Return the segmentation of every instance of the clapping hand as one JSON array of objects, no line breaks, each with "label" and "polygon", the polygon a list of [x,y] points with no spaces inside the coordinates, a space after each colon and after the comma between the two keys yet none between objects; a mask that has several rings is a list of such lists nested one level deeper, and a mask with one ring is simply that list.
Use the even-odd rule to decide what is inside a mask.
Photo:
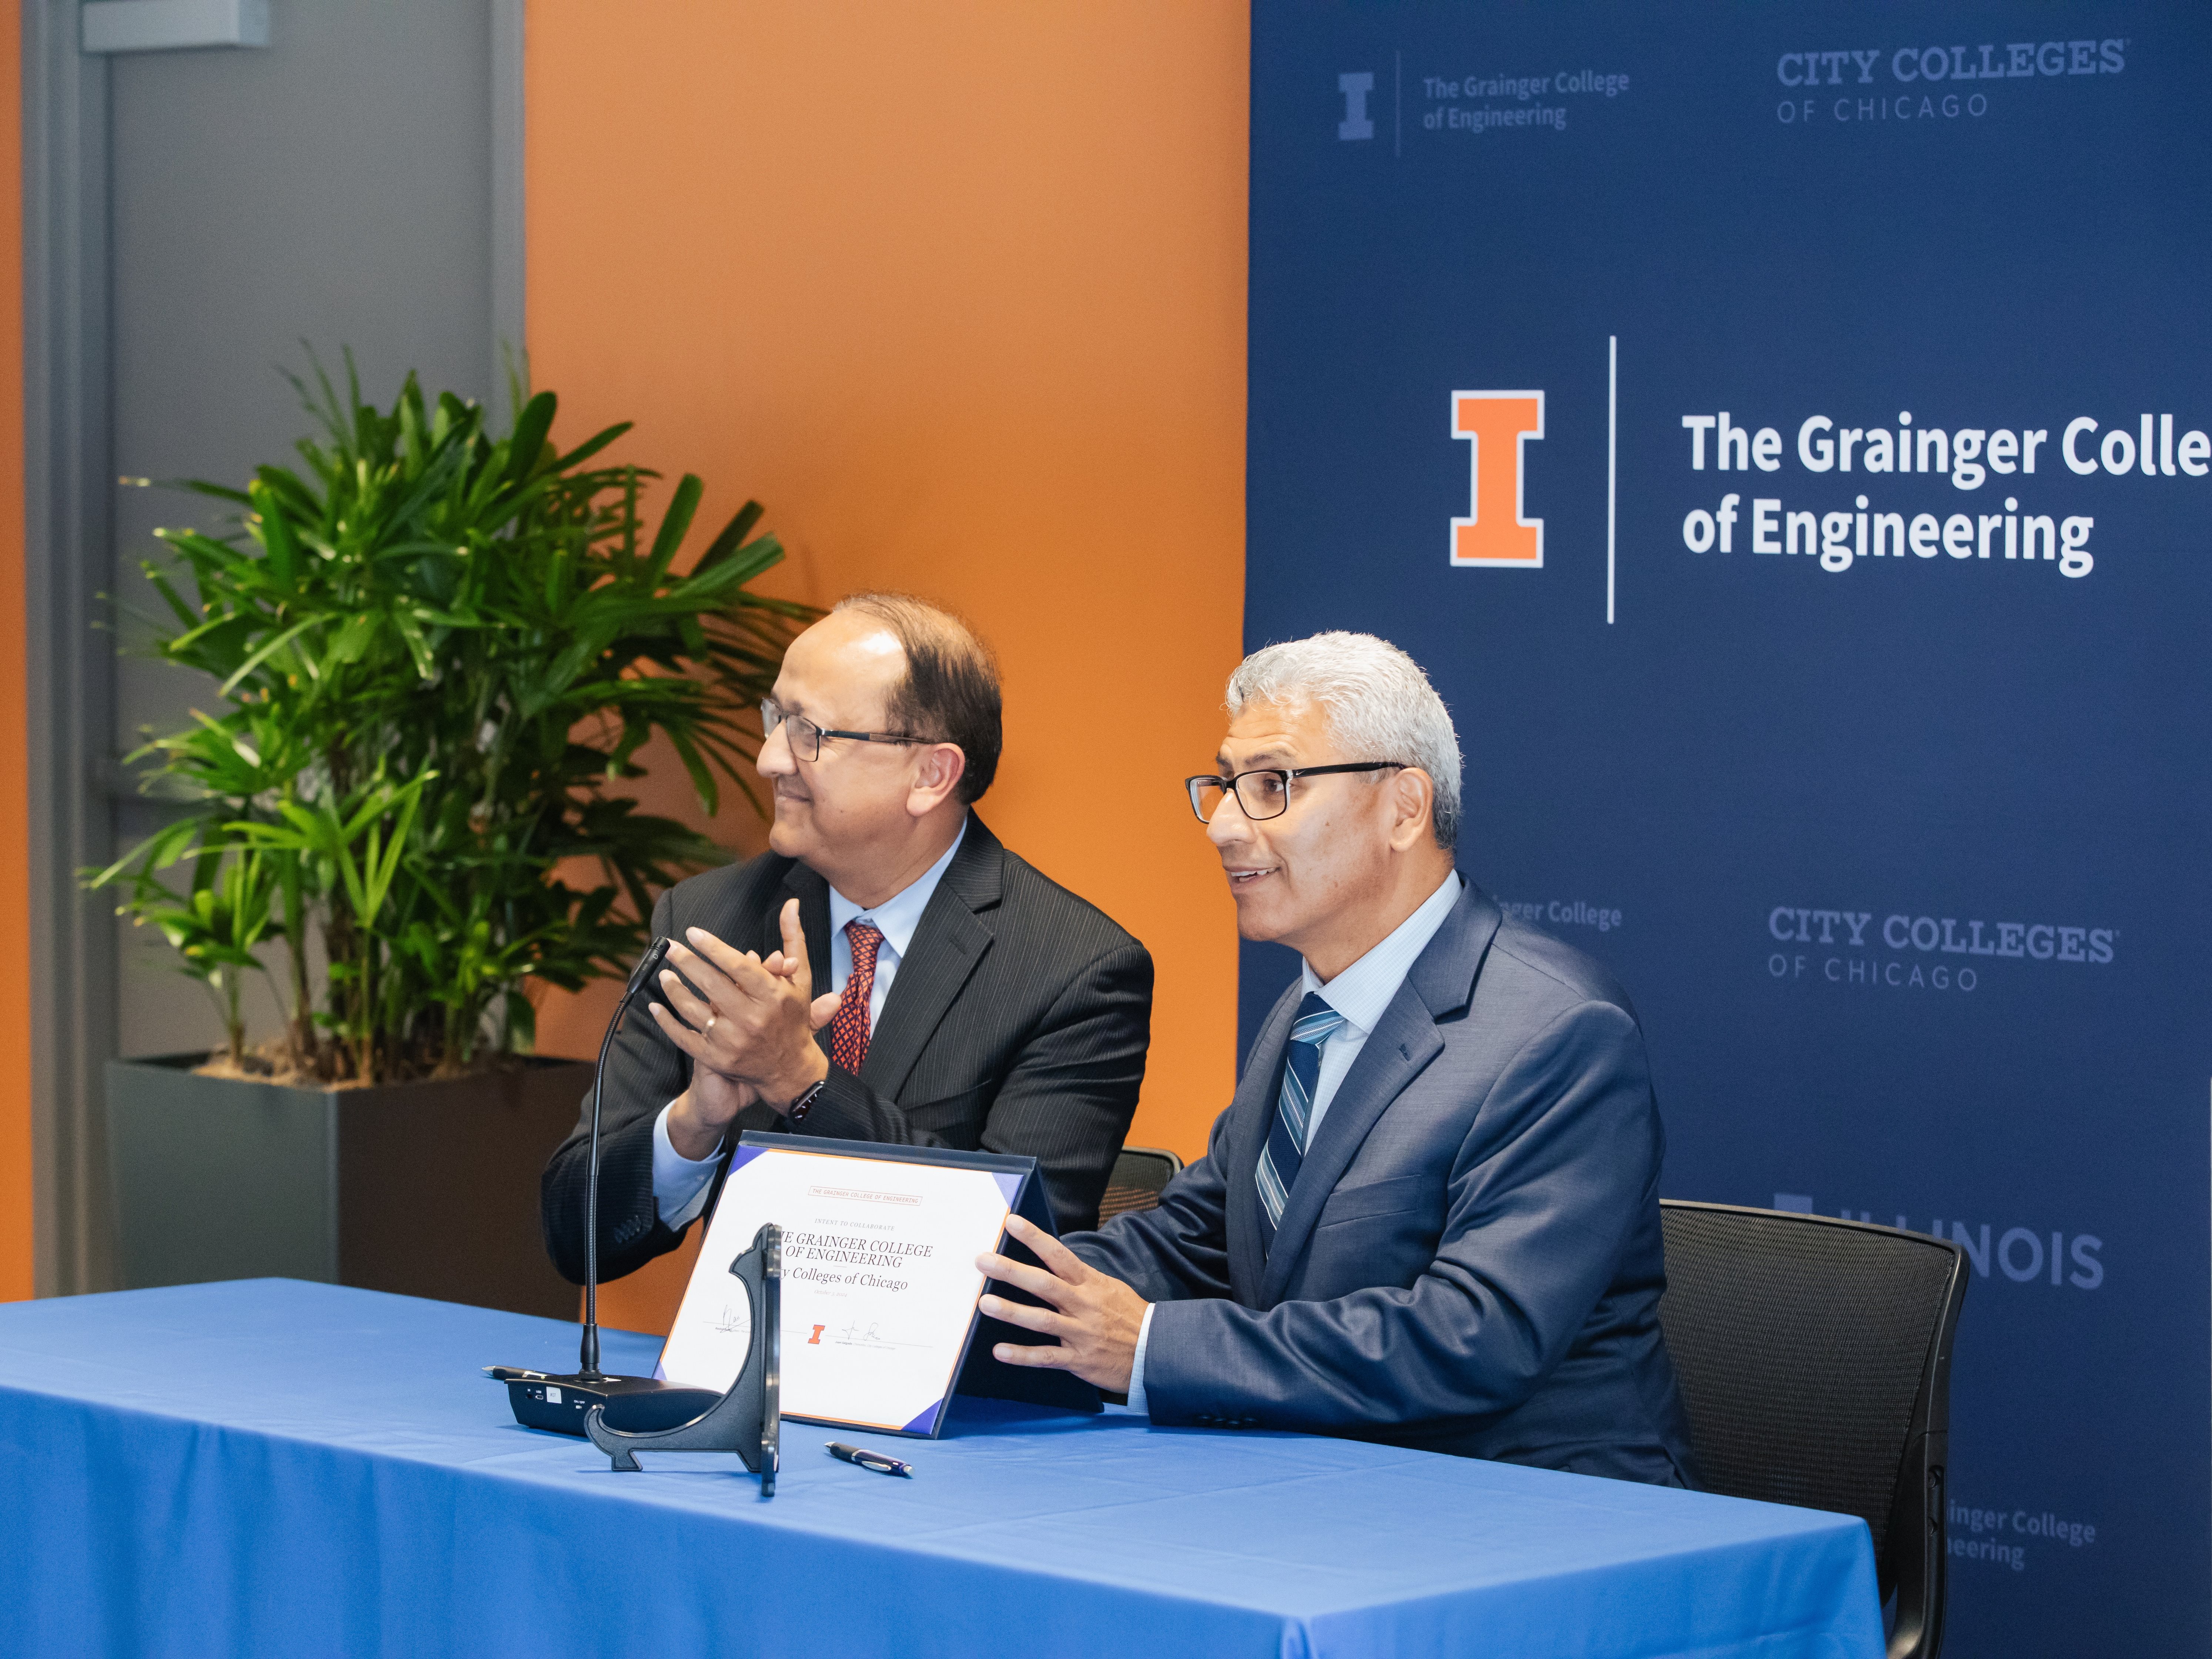
[{"label": "clapping hand", "polygon": [[667,1002],[650,1004],[652,1015],[667,1039],[695,1063],[691,1085],[673,1105],[668,1124],[671,1143],[684,1158],[704,1158],[720,1146],[732,1119],[757,1099],[782,1108],[827,1074],[828,1062],[813,1034],[835,1017],[839,998],[833,993],[816,997],[797,899],[792,899],[779,916],[783,945],[764,960],[755,951],[740,951],[702,928],[690,927],[672,943],[659,983]]}]

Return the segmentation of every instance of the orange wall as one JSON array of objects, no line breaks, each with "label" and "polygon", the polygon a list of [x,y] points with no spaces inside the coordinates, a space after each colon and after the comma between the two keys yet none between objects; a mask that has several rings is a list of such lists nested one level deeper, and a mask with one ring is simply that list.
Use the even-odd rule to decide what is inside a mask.
[{"label": "orange wall", "polygon": [[[20,29],[16,4],[0,4],[0,456],[9,458],[0,468],[0,962],[29,963],[28,752],[23,482]],[[33,1295],[33,1147],[28,975],[18,973],[0,991],[0,1301]]]},{"label": "orange wall", "polygon": [[[1233,1081],[1234,911],[1176,781],[1211,757],[1242,624],[1248,6],[1171,0],[940,0],[930,6],[666,0],[646,9],[592,0],[531,0],[527,45],[529,344],[534,381],[562,394],[568,434],[633,417],[632,459],[708,480],[709,518],[755,495],[793,555],[772,589],[821,604],[866,586],[915,590],[968,614],[1001,654],[1008,694],[1007,755],[982,813],[1011,847],[1118,918],[1152,948],[1158,970],[1148,1079],[1131,1139],[1196,1154]],[[665,1329],[684,1264],[675,1258],[603,1296],[606,1322]],[[549,1052],[592,1053],[612,990],[544,1010],[540,1038]],[[724,810],[718,838],[757,847],[742,805]],[[647,793],[677,799],[664,772]]]}]

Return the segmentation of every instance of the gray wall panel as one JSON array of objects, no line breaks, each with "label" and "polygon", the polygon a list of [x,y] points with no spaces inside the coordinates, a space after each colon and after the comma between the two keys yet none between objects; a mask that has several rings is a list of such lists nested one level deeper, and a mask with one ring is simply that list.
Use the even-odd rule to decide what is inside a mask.
[{"label": "gray wall panel", "polygon": [[[145,53],[112,60],[112,97],[115,467],[124,476],[241,482],[255,463],[287,459],[310,421],[280,370],[306,374],[305,341],[337,375],[342,348],[352,348],[369,396],[387,400],[411,367],[428,386],[482,398],[494,390],[493,43],[489,0],[280,0],[269,50]],[[206,998],[173,972],[173,953],[147,929],[123,931],[120,1052],[150,1055],[207,1046],[212,1036]],[[159,489],[119,490],[112,584],[124,641],[155,603],[139,571],[158,524],[214,524],[215,504]],[[116,742],[126,752],[144,729],[174,726],[209,688],[159,663],[127,656],[117,667]],[[125,842],[159,824],[153,809],[120,800],[117,831]],[[252,994],[258,1032],[276,1030],[276,1004],[257,986]]]},{"label": "gray wall panel", "polygon": [[[157,826],[161,810],[136,797],[115,763],[143,728],[179,726],[213,688],[154,663],[113,657],[151,597],[138,570],[156,524],[214,521],[197,497],[117,486],[116,475],[240,480],[255,462],[284,458],[309,421],[279,370],[304,368],[303,340],[331,361],[353,346],[371,395],[387,399],[410,367],[431,386],[479,397],[504,387],[498,340],[520,341],[522,322],[522,0],[274,0],[270,48],[80,57],[74,0],[24,0],[23,28],[27,585],[32,683],[34,1146],[40,1293],[103,1290],[114,1281],[100,1075],[106,1057],[206,1048],[217,1032],[202,993],[175,975],[166,947],[110,920],[108,902],[78,892],[76,873]],[[258,1024],[274,1029],[274,1000],[260,998]]]}]

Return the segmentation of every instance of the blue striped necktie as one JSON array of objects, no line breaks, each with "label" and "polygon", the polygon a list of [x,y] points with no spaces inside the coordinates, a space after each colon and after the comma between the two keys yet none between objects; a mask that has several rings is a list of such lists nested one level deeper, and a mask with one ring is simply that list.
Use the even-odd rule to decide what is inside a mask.
[{"label": "blue striped necktie", "polygon": [[1255,1182],[1262,1209],[1264,1244],[1270,1249],[1291,1190],[1295,1183],[1310,1133],[1311,1105],[1316,1091],[1322,1047],[1346,1021],[1316,994],[1308,994],[1302,1001],[1292,1027],[1273,1123],[1255,1170]]}]

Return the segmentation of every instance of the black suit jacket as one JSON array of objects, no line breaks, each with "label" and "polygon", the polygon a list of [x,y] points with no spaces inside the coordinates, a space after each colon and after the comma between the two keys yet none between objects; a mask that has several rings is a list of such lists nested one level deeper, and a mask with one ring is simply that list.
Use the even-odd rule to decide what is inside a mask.
[{"label": "black suit jacket", "polygon": [[[828,1085],[799,1125],[762,1106],[742,1115],[738,1127],[858,1140],[1035,1155],[1062,1231],[1090,1227],[1136,1104],[1147,1046],[1153,969],[1146,947],[1096,908],[1056,884],[1008,849],[971,813],[961,846],[930,899],[892,983],[858,1076],[831,1066]],[[676,1246],[681,1235],[659,1222],[653,1191],[653,1127],[659,1111],[689,1085],[691,1065],[641,1011],[629,1015],[609,1055],[602,1111],[599,1265],[602,1278],[619,1278]],[[770,854],[688,879],[662,895],[652,917],[654,937],[677,937],[693,926],[764,956],[781,947],[779,912],[795,896],[819,991],[827,990],[830,945],[828,882],[798,861]],[[550,1158],[541,1185],[543,1231],[555,1266],[573,1282],[584,1279],[590,1100],[586,1096],[577,1128]]]}]

